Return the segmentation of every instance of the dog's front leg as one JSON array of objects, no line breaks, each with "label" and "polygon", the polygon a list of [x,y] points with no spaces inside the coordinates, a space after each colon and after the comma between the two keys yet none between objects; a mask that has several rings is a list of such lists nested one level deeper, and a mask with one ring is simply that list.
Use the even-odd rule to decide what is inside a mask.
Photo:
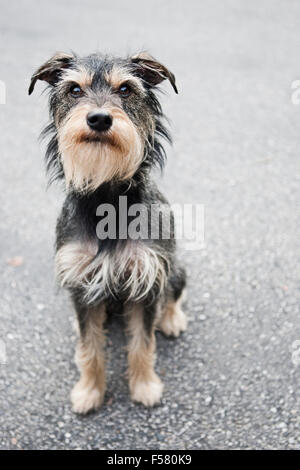
[{"label": "dog's front leg", "polygon": [[127,331],[129,337],[128,346],[128,365],[129,385],[131,396],[134,401],[140,402],[147,406],[152,406],[160,401],[163,390],[163,384],[157,375],[154,370],[156,341],[155,343],[155,329],[156,305],[146,306],[141,303],[128,305],[126,309]]},{"label": "dog's front leg", "polygon": [[93,409],[97,408],[102,404],[105,392],[105,359],[104,355],[105,339],[105,333],[103,327],[106,315],[104,303],[96,308],[84,306],[75,301],[74,302],[78,319],[80,336],[75,356],[76,363],[81,373],[80,379],[74,387],[71,393],[71,401],[75,412],[84,414]]}]

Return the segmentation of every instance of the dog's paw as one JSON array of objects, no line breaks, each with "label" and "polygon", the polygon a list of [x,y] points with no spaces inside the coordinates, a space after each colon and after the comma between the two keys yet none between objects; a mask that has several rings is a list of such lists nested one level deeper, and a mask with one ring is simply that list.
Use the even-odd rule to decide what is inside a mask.
[{"label": "dog's paw", "polygon": [[187,318],[184,312],[175,304],[173,307],[169,306],[167,310],[163,316],[159,324],[159,329],[167,336],[172,336],[179,337],[180,333],[186,330],[187,326]]},{"label": "dog's paw", "polygon": [[131,387],[131,397],[133,401],[139,402],[148,407],[152,406],[160,402],[162,395],[164,386],[159,377],[155,375],[151,380],[147,381],[136,381]]},{"label": "dog's paw", "polygon": [[72,407],[73,411],[79,414],[85,414],[92,410],[97,409],[102,404],[104,396],[104,392],[95,387],[87,385],[80,380],[74,387],[71,393],[71,397]]}]

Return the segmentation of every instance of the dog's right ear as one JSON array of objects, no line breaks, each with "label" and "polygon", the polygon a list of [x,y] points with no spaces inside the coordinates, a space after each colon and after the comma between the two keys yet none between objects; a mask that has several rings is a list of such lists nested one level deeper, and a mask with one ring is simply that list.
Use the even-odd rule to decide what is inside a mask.
[{"label": "dog's right ear", "polygon": [[141,76],[142,79],[150,85],[154,86],[161,83],[163,80],[168,79],[170,82],[176,94],[178,94],[178,92],[175,81],[175,77],[173,73],[166,67],[155,59],[149,54],[146,52],[142,52],[132,57],[131,56],[131,61],[138,66],[136,73]]},{"label": "dog's right ear", "polygon": [[51,86],[56,84],[63,69],[68,68],[75,56],[59,52],[61,53],[57,53],[41,66],[32,76],[30,85],[28,90],[29,96],[33,91],[37,80],[42,80],[48,82]]}]

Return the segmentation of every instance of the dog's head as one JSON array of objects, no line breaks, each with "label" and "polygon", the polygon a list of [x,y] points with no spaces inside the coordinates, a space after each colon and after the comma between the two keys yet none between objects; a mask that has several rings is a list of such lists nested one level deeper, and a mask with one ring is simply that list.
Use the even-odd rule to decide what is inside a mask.
[{"label": "dog's head", "polygon": [[177,94],[174,75],[163,65],[146,53],[123,59],[94,54],[86,57],[58,53],[39,68],[32,77],[29,91],[31,95],[37,80],[45,80],[50,86],[50,110],[53,123],[47,128],[55,132],[48,148],[48,166],[60,169],[66,180],[67,186],[80,191],[92,191],[105,182],[116,180],[122,181],[130,179],[141,165],[150,165],[163,159],[163,150],[156,137],[160,135],[168,137],[167,133],[161,122],[162,113],[160,105],[153,92],[155,87],[167,78]]}]

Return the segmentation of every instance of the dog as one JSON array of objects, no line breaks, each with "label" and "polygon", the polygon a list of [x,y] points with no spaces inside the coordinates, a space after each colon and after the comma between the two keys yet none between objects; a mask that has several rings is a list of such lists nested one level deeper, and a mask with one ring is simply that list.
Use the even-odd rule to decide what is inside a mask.
[{"label": "dog", "polygon": [[[128,374],[130,394],[133,400],[150,407],[160,402],[164,386],[154,369],[155,357],[155,330],[159,329],[167,336],[177,336],[186,329],[187,319],[181,307],[182,297],[186,281],[185,271],[177,262],[174,217],[166,199],[157,188],[151,177],[151,169],[157,165],[162,168],[167,157],[161,139],[171,140],[164,123],[164,116],[157,94],[159,84],[167,79],[177,94],[175,76],[162,64],[147,53],[143,52],[123,59],[97,53],[82,57],[75,54],[57,53],[41,66],[32,76],[29,91],[31,95],[38,80],[47,82],[49,90],[50,123],[41,134],[49,137],[46,153],[46,165],[50,181],[63,180],[66,196],[56,227],[56,275],[60,285],[68,289],[76,311],[79,329],[79,339],[75,357],[80,373],[80,379],[71,392],[73,411],[84,414],[101,406],[105,392],[105,339],[104,324],[107,316],[114,312],[123,312],[128,338]],[[133,210],[138,204],[147,220],[144,228],[154,228],[158,236],[151,237],[139,232]],[[168,237],[162,234],[162,220],[166,212],[171,221]],[[100,229],[108,225],[107,214],[110,210],[115,217],[108,232]],[[161,215],[155,223],[148,218],[154,206]],[[121,210],[119,202],[126,199],[128,211]]]}]

